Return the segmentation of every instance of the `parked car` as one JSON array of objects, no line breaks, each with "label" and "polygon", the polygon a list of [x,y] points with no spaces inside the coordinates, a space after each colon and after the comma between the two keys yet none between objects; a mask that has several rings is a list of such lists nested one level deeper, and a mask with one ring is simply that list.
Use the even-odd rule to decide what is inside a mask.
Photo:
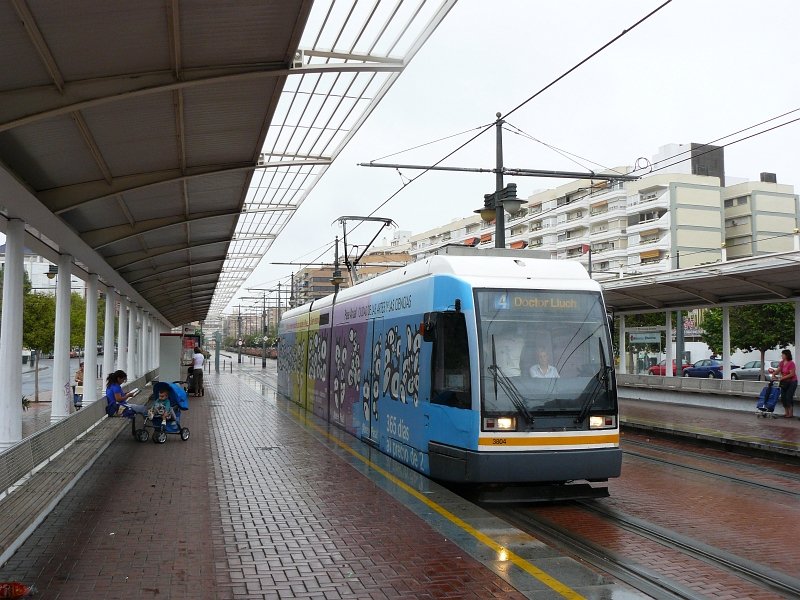
[{"label": "parked car", "polygon": [[[661,360],[659,363],[648,368],[648,374],[651,375],[665,376],[666,374],[665,363],[666,365],[666,360]],[[673,359],[672,364],[673,376],[677,375],[676,366],[676,361],[677,360]],[[689,363],[683,360],[682,370],[687,367],[693,366]]]},{"label": "parked car", "polygon": [[[759,380],[761,375],[762,367],[762,361],[758,360],[746,362],[742,367],[731,370],[731,380]],[[779,361],[775,360],[766,362],[764,369],[764,377],[768,380],[772,372],[779,367]]]},{"label": "parked car", "polygon": [[[713,378],[722,379],[722,361],[715,359],[704,359],[696,362],[683,370],[683,377],[696,377]],[[731,369],[738,369],[739,365],[730,365]]]}]

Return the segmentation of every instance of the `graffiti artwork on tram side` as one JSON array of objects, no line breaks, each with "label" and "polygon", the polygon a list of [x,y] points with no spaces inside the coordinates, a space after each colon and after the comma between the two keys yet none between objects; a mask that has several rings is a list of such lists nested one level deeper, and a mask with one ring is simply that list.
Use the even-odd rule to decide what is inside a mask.
[{"label": "graffiti artwork on tram side", "polygon": [[402,340],[397,326],[390,329],[387,333],[384,355],[384,369],[383,392],[384,396],[388,392],[392,399],[405,403],[411,398],[414,406],[418,406],[419,398],[419,355],[422,341],[422,337],[418,330],[412,330],[411,325],[406,325],[405,336],[405,351],[402,350]]},{"label": "graffiti artwork on tram side", "polygon": [[364,417],[378,419],[378,406],[377,401],[381,393],[388,396],[392,399],[407,404],[410,397],[415,407],[419,405],[419,377],[422,337],[417,328],[406,323],[405,330],[405,345],[399,331],[399,326],[391,327],[386,333],[385,348],[382,335],[378,336],[372,348],[372,359],[364,376],[362,384]]},{"label": "graffiti artwork on tram side", "polygon": [[365,421],[369,421],[371,413],[376,422],[378,417],[378,399],[380,391],[381,359],[382,336],[379,334],[373,346],[371,360],[367,367],[367,371],[363,377],[362,388],[363,393],[362,398],[364,417]]},{"label": "graffiti artwork on tram side", "polygon": [[336,339],[334,353],[334,371],[332,384],[334,405],[334,418],[340,422],[342,418],[341,410],[345,402],[345,395],[348,388],[358,390],[358,379],[361,367],[360,346],[356,331],[350,327],[345,340]]},{"label": "graffiti artwork on tram side", "polygon": [[319,332],[315,332],[309,343],[309,356],[308,377],[318,381],[325,382],[326,378],[327,339],[319,334]]}]

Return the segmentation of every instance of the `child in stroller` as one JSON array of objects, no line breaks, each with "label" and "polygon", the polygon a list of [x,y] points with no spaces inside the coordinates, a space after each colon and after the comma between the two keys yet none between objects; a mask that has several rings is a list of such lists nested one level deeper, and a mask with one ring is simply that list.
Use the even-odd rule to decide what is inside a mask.
[{"label": "child in stroller", "polygon": [[188,428],[181,426],[181,411],[189,409],[187,396],[182,386],[177,383],[156,382],[153,386],[153,402],[140,429],[135,430],[134,435],[138,441],[147,441],[150,436],[149,430],[153,430],[153,442],[158,443],[165,443],[168,434],[178,434],[184,442],[188,440],[190,433]]}]

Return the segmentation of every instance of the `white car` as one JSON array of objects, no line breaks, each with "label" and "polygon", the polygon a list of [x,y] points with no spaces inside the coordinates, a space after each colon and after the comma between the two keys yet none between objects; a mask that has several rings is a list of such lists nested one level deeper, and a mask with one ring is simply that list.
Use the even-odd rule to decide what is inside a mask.
[{"label": "white car", "polygon": [[[742,367],[731,370],[731,380],[760,380],[762,369],[762,361],[758,360],[745,363]],[[774,360],[772,361],[767,361],[764,370],[764,374],[765,380],[769,380],[771,375],[778,367],[780,361]]]}]

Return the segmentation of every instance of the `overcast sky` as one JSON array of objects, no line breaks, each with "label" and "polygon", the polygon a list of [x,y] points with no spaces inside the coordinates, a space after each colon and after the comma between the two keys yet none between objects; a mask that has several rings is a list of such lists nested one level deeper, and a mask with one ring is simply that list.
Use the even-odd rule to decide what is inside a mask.
[{"label": "overcast sky", "polygon": [[[800,3],[795,0],[675,0],[572,74],[510,116],[507,123],[540,140],[604,166],[634,165],[639,157],[652,158],[659,146],[671,143],[709,142],[800,106],[800,77],[798,35]],[[505,114],[662,3],[642,0],[562,0],[555,2],[524,0],[460,0],[300,208],[246,285],[270,285],[299,267],[269,265],[275,261],[311,260],[317,254],[305,254],[331,241],[341,228],[330,223],[341,215],[368,215],[401,186],[398,172],[355,165],[492,122],[497,111]],[[376,214],[395,220],[400,229],[418,233],[470,214],[494,188],[494,175],[429,172],[405,189]],[[778,181],[800,187],[799,122],[725,148],[726,174],[757,180],[763,170],[777,173]],[[542,145],[511,133],[504,135],[504,163],[510,168],[586,170]],[[477,139],[444,164],[492,168],[495,160],[494,131]],[[388,162],[423,164],[434,163],[470,137],[465,135],[384,160]],[[521,197],[565,182],[551,179],[506,178],[516,183]],[[720,142],[729,142],[772,125],[800,117],[800,110],[780,120]],[[368,237],[365,230],[351,241],[364,243]],[[419,172],[404,171],[408,179]],[[585,168],[599,168],[586,161]]]}]

